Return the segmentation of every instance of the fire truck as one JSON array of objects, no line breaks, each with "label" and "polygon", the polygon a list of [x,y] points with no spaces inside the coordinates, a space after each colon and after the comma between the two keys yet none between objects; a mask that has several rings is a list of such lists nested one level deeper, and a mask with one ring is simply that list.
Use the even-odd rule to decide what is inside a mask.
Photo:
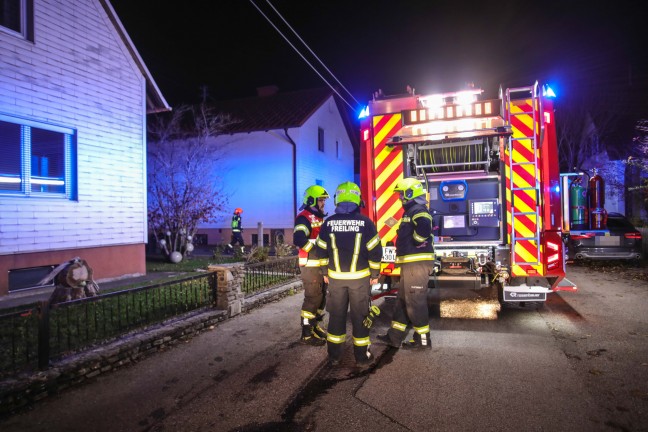
[{"label": "fire truck", "polygon": [[565,262],[562,232],[561,189],[552,90],[537,82],[527,87],[499,89],[498,98],[484,99],[482,90],[472,87],[465,90],[440,94],[418,95],[411,88],[405,95],[387,96],[377,93],[364,110],[361,122],[360,186],[367,201],[363,210],[376,224],[384,249],[380,288],[373,292],[374,298],[392,293],[398,282],[398,268],[394,268],[396,234],[403,211],[397,194],[392,193],[395,185],[403,177],[415,177],[425,185],[430,212],[433,220],[436,263],[429,284],[432,302],[440,304],[440,316],[495,319],[503,304],[522,304],[544,302],[549,294],[559,290],[576,290],[575,286],[565,279]]}]

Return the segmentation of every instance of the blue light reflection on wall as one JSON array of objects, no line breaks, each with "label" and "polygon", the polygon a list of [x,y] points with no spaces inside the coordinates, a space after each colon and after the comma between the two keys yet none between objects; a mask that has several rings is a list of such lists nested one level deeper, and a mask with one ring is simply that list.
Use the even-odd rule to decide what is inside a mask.
[{"label": "blue light reflection on wall", "polygon": [[[292,157],[292,148],[284,143],[273,142],[267,139],[263,142],[251,140],[237,142],[233,145],[245,153],[245,157],[237,156],[236,151],[229,153],[227,158],[222,161],[223,172],[219,173],[223,178],[226,192],[229,196],[228,207],[232,210],[237,207],[241,207],[244,211],[242,217],[244,228],[255,229],[258,222],[262,222],[265,227],[281,227],[291,224],[293,220]],[[223,225],[229,225],[228,218]]]}]

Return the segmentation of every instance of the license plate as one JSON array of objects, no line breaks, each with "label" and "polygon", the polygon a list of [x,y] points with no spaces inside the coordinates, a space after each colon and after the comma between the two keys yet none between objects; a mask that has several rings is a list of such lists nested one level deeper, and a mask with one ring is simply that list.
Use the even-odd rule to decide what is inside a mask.
[{"label": "license plate", "polygon": [[598,246],[619,246],[620,244],[620,236],[598,236],[596,237],[595,238],[595,245]]},{"label": "license plate", "polygon": [[395,262],[396,258],[396,248],[392,246],[385,246],[387,247],[383,247],[382,263],[383,262]]},{"label": "license plate", "polygon": [[518,292],[504,291],[504,300],[513,302],[536,301],[546,301],[546,293],[528,292]]}]

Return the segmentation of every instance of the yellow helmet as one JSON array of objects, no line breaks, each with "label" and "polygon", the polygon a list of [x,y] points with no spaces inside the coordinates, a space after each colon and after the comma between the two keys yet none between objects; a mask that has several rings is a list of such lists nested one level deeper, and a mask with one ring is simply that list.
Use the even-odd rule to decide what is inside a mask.
[{"label": "yellow helmet", "polygon": [[425,194],[425,191],[422,183],[418,180],[414,178],[402,178],[396,185],[393,192],[399,193],[404,201],[408,201]]},{"label": "yellow helmet", "polygon": [[314,206],[319,198],[329,198],[329,194],[322,186],[316,185],[312,185],[306,189],[304,194],[303,203],[306,206]]},{"label": "yellow helmet", "polygon": [[337,205],[342,202],[350,202],[355,204],[361,206],[362,201],[360,188],[353,182],[348,181],[340,184],[337,188],[335,196],[335,204]]}]

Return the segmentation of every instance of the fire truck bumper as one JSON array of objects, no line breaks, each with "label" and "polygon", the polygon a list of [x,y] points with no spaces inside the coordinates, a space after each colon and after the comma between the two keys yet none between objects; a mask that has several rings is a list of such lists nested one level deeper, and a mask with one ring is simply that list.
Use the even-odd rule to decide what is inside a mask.
[{"label": "fire truck bumper", "polygon": [[552,290],[541,286],[529,286],[525,284],[522,284],[517,286],[505,286],[503,290],[503,300],[509,302],[546,301],[547,293],[553,292]]}]

